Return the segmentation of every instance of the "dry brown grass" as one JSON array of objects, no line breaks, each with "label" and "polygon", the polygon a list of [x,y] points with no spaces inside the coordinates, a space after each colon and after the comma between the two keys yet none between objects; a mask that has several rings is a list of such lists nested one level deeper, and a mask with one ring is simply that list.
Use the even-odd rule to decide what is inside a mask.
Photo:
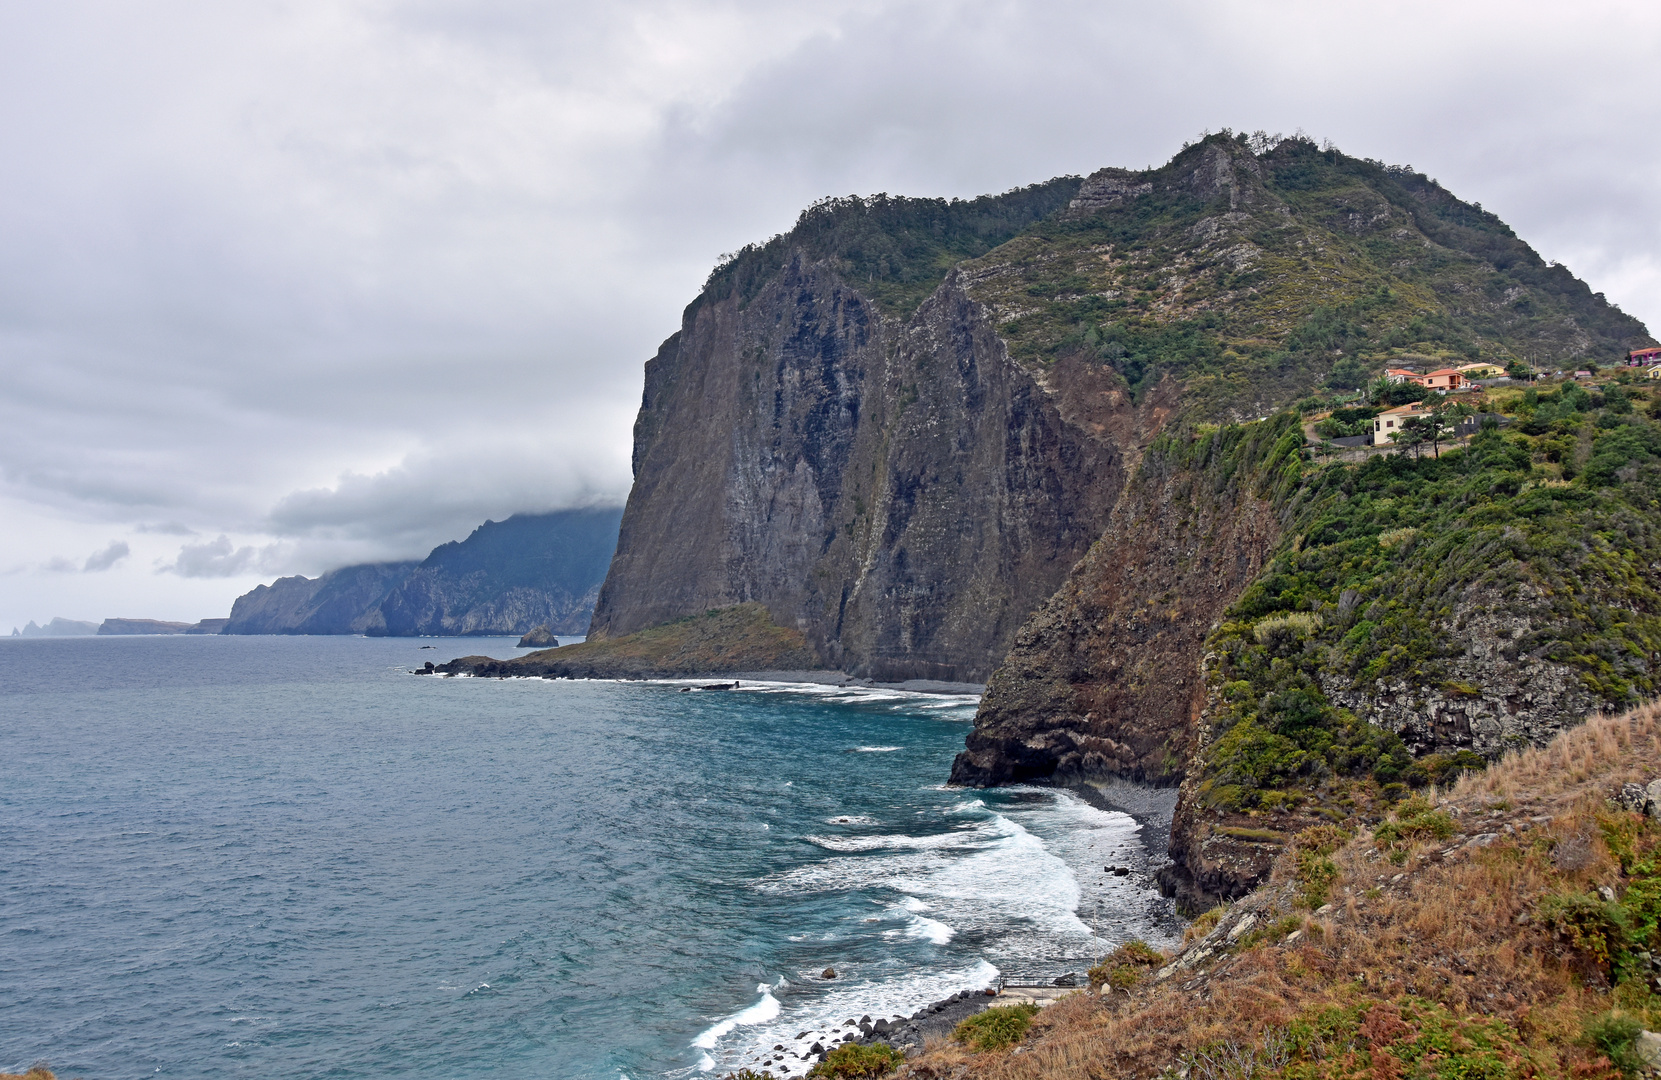
[{"label": "dry brown grass", "polygon": [[0,1073],[0,1080],[56,1080],[55,1074],[42,1064],[36,1064],[26,1073],[20,1074]]},{"label": "dry brown grass", "polygon": [[[1541,1075],[1608,1076],[1610,1065],[1579,1039],[1585,1020],[1612,1007],[1606,975],[1542,929],[1533,912],[1537,898],[1550,891],[1620,885],[1620,868],[1603,844],[1596,818],[1623,782],[1646,781],[1661,774],[1661,706],[1650,705],[1620,717],[1595,717],[1542,748],[1516,754],[1431,799],[1455,818],[1462,839],[1410,845],[1401,866],[1376,847],[1366,829],[1332,856],[1340,869],[1330,910],[1304,918],[1304,935],[1295,945],[1272,939],[1228,952],[1159,982],[1147,979],[1128,994],[1078,995],[1040,1013],[1024,1046],[1013,1052],[973,1055],[957,1050],[932,1049],[907,1067],[911,1076],[1002,1080],[1101,1080],[1108,1077],[1154,1077],[1199,1048],[1225,1043],[1257,1045],[1264,1034],[1328,1006],[1360,1007],[1414,997],[1437,1003],[1457,1016],[1502,1018],[1512,1025]],[[1294,855],[1287,853],[1258,897],[1288,897],[1275,913],[1286,915],[1294,889]],[[1489,832],[1498,836],[1485,846],[1471,841]]]}]

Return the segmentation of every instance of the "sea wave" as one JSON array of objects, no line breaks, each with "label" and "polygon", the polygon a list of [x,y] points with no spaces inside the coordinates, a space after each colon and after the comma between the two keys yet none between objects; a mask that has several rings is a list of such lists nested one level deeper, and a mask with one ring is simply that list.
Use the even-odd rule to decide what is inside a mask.
[{"label": "sea wave", "polygon": [[760,1000],[746,1008],[713,1024],[694,1039],[692,1045],[703,1050],[713,1049],[721,1038],[738,1027],[764,1023],[777,1017],[781,1010],[781,1003],[771,992],[773,988],[766,984],[760,984],[757,988],[761,995]]},{"label": "sea wave", "polygon": [[719,1069],[766,1068],[778,1076],[804,1076],[815,1060],[809,1049],[816,1042],[828,1046],[838,1033],[849,1032],[848,1020],[866,1015],[895,1019],[909,1015],[919,1008],[965,989],[978,991],[997,982],[1001,969],[983,959],[974,963],[940,971],[879,980],[862,981],[814,996],[786,996],[782,1012],[771,1022],[751,1027],[717,1040],[717,1046],[707,1048],[698,1068],[705,1073]]}]

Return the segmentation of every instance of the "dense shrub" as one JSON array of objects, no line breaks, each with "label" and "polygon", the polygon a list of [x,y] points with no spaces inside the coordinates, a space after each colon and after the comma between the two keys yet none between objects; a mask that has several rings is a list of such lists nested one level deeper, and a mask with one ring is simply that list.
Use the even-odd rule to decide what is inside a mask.
[{"label": "dense shrub", "polygon": [[1089,985],[1094,989],[1106,984],[1116,990],[1127,990],[1137,982],[1145,971],[1163,964],[1166,956],[1140,939],[1134,939],[1119,946],[1099,964],[1088,970]]},{"label": "dense shrub", "polygon": [[1491,612],[1521,620],[1523,631],[1498,642],[1502,657],[1534,656],[1573,668],[1584,686],[1614,709],[1661,691],[1661,509],[1652,496],[1661,485],[1661,428],[1632,409],[1630,395],[1613,387],[1596,397],[1575,385],[1510,398],[1511,428],[1485,427],[1464,446],[1436,456],[1375,455],[1363,463],[1316,466],[1259,442],[1243,449],[1229,470],[1277,502],[1287,523],[1284,545],[1228,610],[1206,644],[1218,694],[1199,792],[1210,805],[1227,810],[1273,809],[1285,802],[1276,792],[1317,786],[1329,776],[1371,779],[1390,792],[1450,782],[1486,763],[1469,749],[1415,760],[1398,737],[1335,705],[1328,692],[1335,687],[1371,694],[1394,680],[1452,699],[1481,697],[1480,678],[1454,670],[1468,639],[1456,623],[1462,612]]},{"label": "dense shrub", "polygon": [[1025,1035],[1038,1008],[1034,1003],[1024,1003],[1015,1005],[992,1007],[964,1020],[954,1029],[953,1037],[977,1051],[991,1051],[1005,1049],[1018,1043]]},{"label": "dense shrub", "polygon": [[814,1065],[806,1075],[831,1080],[869,1080],[885,1076],[904,1063],[904,1054],[887,1044],[860,1045],[855,1043],[845,1043],[828,1052],[824,1060]]},{"label": "dense shrub", "polygon": [[1594,1019],[1585,1026],[1584,1035],[1586,1043],[1606,1056],[1614,1066],[1629,1075],[1642,1071],[1644,1064],[1636,1052],[1635,1043],[1644,1026],[1636,1019],[1618,1012],[1612,1012]]}]

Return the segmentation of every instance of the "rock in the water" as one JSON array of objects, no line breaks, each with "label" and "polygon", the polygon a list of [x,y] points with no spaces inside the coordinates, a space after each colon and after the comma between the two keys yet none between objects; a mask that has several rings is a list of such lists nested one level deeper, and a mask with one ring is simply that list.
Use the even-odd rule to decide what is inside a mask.
[{"label": "rock in the water", "polygon": [[837,978],[837,973],[834,967],[827,967],[822,973],[822,978],[828,980]]},{"label": "rock in the water", "polygon": [[557,648],[561,645],[548,625],[542,624],[525,633],[520,639],[517,648]]}]

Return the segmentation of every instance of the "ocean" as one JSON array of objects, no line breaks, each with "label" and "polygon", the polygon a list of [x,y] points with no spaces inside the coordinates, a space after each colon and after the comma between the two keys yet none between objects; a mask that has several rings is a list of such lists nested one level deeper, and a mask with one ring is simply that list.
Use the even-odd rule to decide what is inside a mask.
[{"label": "ocean", "polygon": [[689,1078],[749,1066],[801,1077],[805,1046],[848,1019],[898,1015],[1005,974],[1075,970],[1130,935],[1166,942],[1177,924],[1144,875],[1106,874],[1104,866],[1147,864],[1134,820],[1049,789],[957,790],[943,784],[975,710],[975,698],[788,684],[744,684],[738,691],[682,691],[686,683],[445,679],[408,674],[427,659],[513,654],[513,639],[399,639],[198,636],[0,640],[0,1072],[45,1060],[62,1076],[101,1080],[163,1076]]}]

